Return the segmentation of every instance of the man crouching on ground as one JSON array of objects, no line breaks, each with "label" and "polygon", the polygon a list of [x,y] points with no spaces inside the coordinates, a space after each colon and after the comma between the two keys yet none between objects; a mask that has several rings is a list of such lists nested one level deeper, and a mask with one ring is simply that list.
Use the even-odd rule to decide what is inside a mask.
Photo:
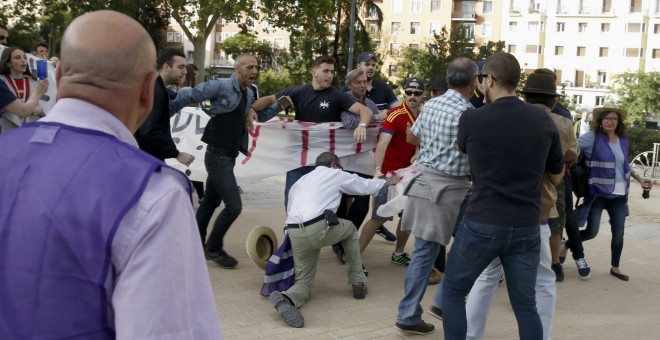
[{"label": "man crouching on ground", "polygon": [[[350,221],[336,218],[335,214],[340,203],[342,193],[353,195],[375,195],[383,186],[396,184],[399,180],[397,176],[386,179],[367,179],[343,171],[339,158],[330,152],[323,152],[316,160],[316,169],[299,179],[292,187],[289,193],[286,222],[292,247],[295,266],[295,284],[285,292],[273,292],[268,298],[287,325],[298,328],[303,326],[304,319],[298,308],[308,301],[312,292],[320,249],[341,241],[349,267],[348,278],[353,290],[353,296],[357,299],[364,299],[367,293],[366,276],[362,265],[356,228]],[[333,216],[336,222],[332,222]]]}]

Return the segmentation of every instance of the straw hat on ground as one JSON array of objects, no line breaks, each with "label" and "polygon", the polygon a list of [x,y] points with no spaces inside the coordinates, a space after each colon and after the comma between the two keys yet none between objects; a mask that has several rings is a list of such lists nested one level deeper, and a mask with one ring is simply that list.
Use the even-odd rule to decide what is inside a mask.
[{"label": "straw hat on ground", "polygon": [[278,247],[278,242],[274,231],[270,227],[264,226],[258,226],[252,230],[248,236],[246,242],[246,249],[250,258],[256,265],[265,270],[266,264],[268,260]]}]

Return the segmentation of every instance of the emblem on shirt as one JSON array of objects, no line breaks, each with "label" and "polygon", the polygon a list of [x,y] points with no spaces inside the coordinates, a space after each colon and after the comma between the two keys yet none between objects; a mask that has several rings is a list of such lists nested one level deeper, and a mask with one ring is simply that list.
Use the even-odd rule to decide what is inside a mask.
[{"label": "emblem on shirt", "polygon": [[328,109],[329,107],[329,102],[327,101],[322,101],[319,106],[322,109]]}]

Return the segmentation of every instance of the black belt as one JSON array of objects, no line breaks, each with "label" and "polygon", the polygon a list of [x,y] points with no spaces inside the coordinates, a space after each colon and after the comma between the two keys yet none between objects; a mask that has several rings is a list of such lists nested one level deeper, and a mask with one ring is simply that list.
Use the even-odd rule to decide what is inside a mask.
[{"label": "black belt", "polygon": [[307,227],[320,221],[324,219],[325,219],[325,215],[321,215],[317,217],[308,221],[302,223],[292,224],[287,224],[287,227],[290,228],[301,228],[301,224],[303,228],[304,227]]},{"label": "black belt", "polygon": [[237,150],[233,151],[231,151],[225,148],[213,146],[211,145],[207,145],[207,147],[206,151],[217,155],[224,156],[232,158],[236,158],[237,157],[239,152]]}]

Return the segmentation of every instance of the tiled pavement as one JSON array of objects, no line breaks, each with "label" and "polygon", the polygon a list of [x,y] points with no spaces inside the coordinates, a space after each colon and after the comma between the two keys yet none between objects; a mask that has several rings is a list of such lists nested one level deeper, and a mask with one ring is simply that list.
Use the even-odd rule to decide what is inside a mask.
[{"label": "tiled pavement", "polygon": [[[226,250],[238,259],[239,266],[233,270],[222,269],[209,261],[209,269],[217,303],[222,330],[226,339],[415,339],[423,336],[401,334],[393,326],[402,290],[405,267],[390,263],[389,258],[394,245],[376,236],[364,254],[364,262],[369,271],[368,295],[365,300],[354,300],[347,282],[346,267],[339,264],[329,248],[322,251],[314,292],[310,301],[300,309],[305,318],[305,327],[298,329],[287,327],[266,298],[259,296],[263,273],[248,257],[244,247],[247,235],[256,225],[267,225],[275,229],[279,239],[284,219],[282,195],[285,180],[281,177],[274,177],[243,186],[244,211],[227,235]],[[558,299],[552,333],[553,339],[660,339],[660,213],[660,189],[656,188],[650,200],[640,200],[641,191],[637,185],[632,185],[630,206],[631,214],[628,220],[621,269],[632,278],[630,282],[623,282],[609,275],[610,241],[609,225],[603,225],[597,238],[585,244],[587,259],[592,269],[592,277],[587,281],[581,281],[569,256],[565,265],[566,279],[557,285]],[[517,339],[517,328],[504,285],[497,292],[490,314],[485,335],[486,339]],[[442,338],[442,322],[425,313],[424,320],[436,325],[436,332],[423,338],[435,339]],[[437,286],[430,286],[422,303],[424,309],[429,306]],[[412,252],[412,241],[408,241],[407,251]],[[387,225],[394,230],[394,222]],[[605,215],[602,222],[608,223]]]}]

